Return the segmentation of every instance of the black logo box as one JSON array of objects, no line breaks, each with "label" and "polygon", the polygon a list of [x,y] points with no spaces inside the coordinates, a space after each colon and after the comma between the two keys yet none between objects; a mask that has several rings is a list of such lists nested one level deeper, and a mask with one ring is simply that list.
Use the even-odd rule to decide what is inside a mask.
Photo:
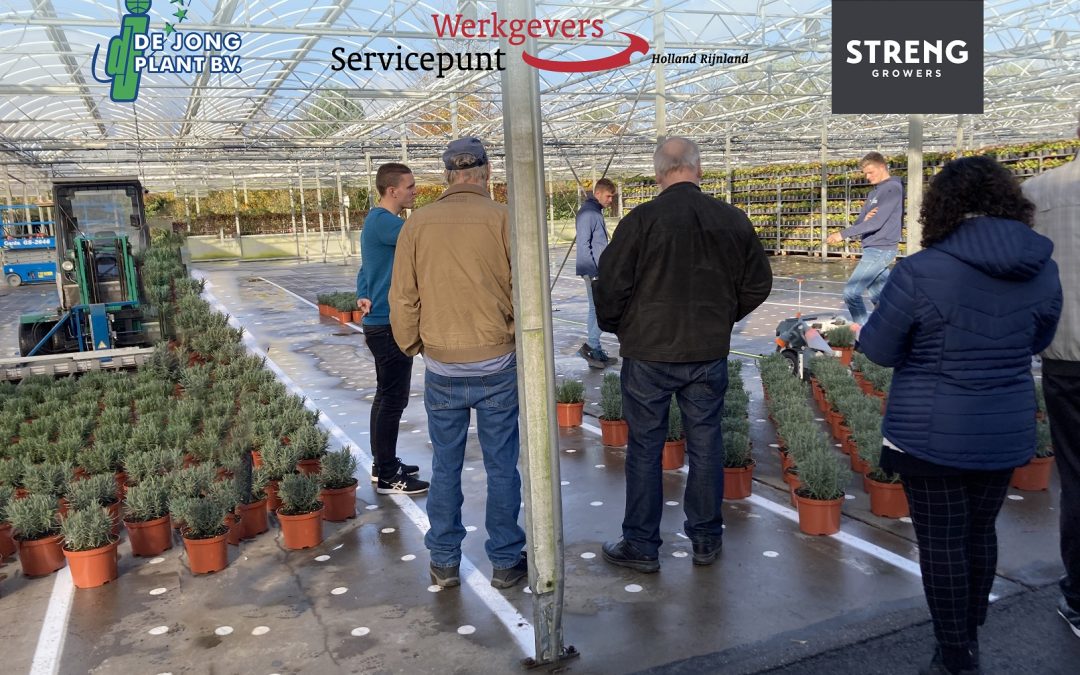
[{"label": "black logo box", "polygon": [[[832,113],[838,114],[983,114],[984,38],[983,12],[985,4],[980,0],[832,0]],[[942,41],[943,48],[956,39],[966,43],[967,61],[960,64],[951,63],[943,51],[941,63],[884,63],[881,45],[877,47],[877,63],[868,63],[868,48],[861,47],[862,61],[856,64],[848,63],[851,53],[847,47],[852,40],[894,40],[904,45],[905,41]],[[906,71],[922,70],[924,77],[905,76]],[[879,76],[882,70],[888,70],[888,77]]]}]

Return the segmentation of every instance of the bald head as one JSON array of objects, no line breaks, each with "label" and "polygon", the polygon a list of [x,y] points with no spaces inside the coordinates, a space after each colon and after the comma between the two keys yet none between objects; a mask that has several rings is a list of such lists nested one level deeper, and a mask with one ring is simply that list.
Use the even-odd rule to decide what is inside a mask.
[{"label": "bald head", "polygon": [[700,152],[697,144],[687,138],[679,137],[670,137],[661,142],[654,153],[654,168],[657,181],[662,190],[678,182],[688,182],[699,183],[702,174]]}]

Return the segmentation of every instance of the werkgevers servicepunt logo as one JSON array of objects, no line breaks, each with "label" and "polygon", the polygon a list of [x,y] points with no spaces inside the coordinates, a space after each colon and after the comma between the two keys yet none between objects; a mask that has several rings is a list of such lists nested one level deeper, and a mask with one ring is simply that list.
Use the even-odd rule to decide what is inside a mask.
[{"label": "werkgevers servicepunt logo", "polygon": [[984,47],[983,42],[983,1],[973,0],[832,0],[832,113],[837,114],[981,114],[983,110]]}]

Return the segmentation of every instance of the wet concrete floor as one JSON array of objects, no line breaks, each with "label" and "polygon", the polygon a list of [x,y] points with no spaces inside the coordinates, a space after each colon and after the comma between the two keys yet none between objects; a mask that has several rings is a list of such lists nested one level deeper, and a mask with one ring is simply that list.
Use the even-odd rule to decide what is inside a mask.
[{"label": "wet concrete floor", "polygon": [[[724,553],[713,567],[691,565],[689,540],[681,533],[684,472],[666,472],[661,573],[648,576],[609,566],[600,559],[601,543],[618,537],[624,501],[623,450],[601,446],[597,421],[600,375],[574,354],[584,337],[586,309],[583,282],[564,271],[553,291],[556,373],[586,380],[586,425],[559,433],[566,572],[564,639],[582,654],[567,667],[581,673],[630,673],[699,656],[701,672],[758,672],[807,659],[808,672],[857,672],[830,668],[829,653],[927,621],[911,523],[875,517],[853,473],[840,536],[814,537],[800,534],[771,444],[776,443],[751,355],[771,351],[775,325],[794,312],[839,312],[850,263],[774,258],[776,280],[770,300],[734,329],[733,358],[744,359],[756,464],[754,494],[749,500],[727,502]],[[65,571],[46,579],[25,579],[11,560],[0,571],[0,638],[5,646],[5,672],[47,672],[144,673],[330,673],[515,673],[522,658],[533,655],[532,598],[524,587],[498,592],[487,584],[491,570],[483,550],[485,473],[473,428],[466,457],[462,588],[439,591],[429,585],[424,497],[376,496],[369,481],[361,480],[357,520],[325,526],[326,541],[316,549],[287,553],[273,530],[231,551],[231,565],[220,574],[192,577],[179,541],[159,559],[135,559],[122,542],[119,580],[101,589],[72,592]],[[361,458],[361,474],[370,464],[367,419],[375,382],[373,363],[358,330],[319,317],[313,303],[316,292],[353,289],[356,265],[281,262],[252,264],[200,264],[196,272],[208,279],[208,298],[245,328],[249,349],[265,354],[282,379],[317,405],[334,444],[351,444]],[[1011,492],[999,518],[1000,557],[995,596],[1006,600],[1050,583],[1059,575],[1056,486],[1048,493]],[[422,394],[423,364],[418,358],[413,371],[412,400],[402,422],[398,455],[431,471]],[[0,296],[0,308],[6,317],[42,302],[39,289],[17,289]],[[910,672],[930,654],[927,643],[908,660],[890,665],[864,660],[860,672]],[[759,644],[787,644],[776,658],[726,659]],[[1072,646],[1064,624],[1046,637],[1049,650]],[[604,335],[608,353],[619,353],[614,336]],[[0,351],[11,350],[6,331]],[[554,268],[565,252],[553,251]]]}]

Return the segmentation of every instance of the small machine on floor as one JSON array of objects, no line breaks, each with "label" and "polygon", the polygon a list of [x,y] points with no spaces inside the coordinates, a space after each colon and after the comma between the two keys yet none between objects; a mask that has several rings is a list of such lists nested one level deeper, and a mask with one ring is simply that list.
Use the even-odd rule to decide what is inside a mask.
[{"label": "small machine on floor", "polygon": [[825,336],[831,328],[842,326],[855,327],[852,323],[841,316],[829,315],[827,316],[800,316],[784,319],[777,325],[776,338],[777,350],[790,362],[792,373],[802,379],[806,377],[805,365],[808,358],[816,353],[839,356],[828,342]]}]

